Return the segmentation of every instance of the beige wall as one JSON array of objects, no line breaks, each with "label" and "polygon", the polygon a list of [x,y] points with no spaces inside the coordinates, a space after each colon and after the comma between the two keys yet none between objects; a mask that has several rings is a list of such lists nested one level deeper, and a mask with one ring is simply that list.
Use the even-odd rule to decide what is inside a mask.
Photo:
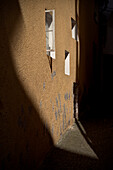
[{"label": "beige wall", "polygon": [[[75,7],[74,0],[38,0],[34,1],[14,0],[9,1],[7,0],[1,3],[0,18],[0,95],[0,165],[0,169],[6,167],[7,168],[18,169],[22,167],[27,168],[29,167],[36,168],[39,164],[52,144],[57,142],[66,129],[73,124],[73,83],[76,78],[75,66],[76,58],[75,40],[71,38],[71,17],[75,18]],[[46,46],[45,23],[45,9],[55,9],[55,36],[56,58],[53,62],[52,73],[51,72],[48,59],[46,55]],[[67,76],[64,74],[65,50],[70,51],[71,67],[71,75]]]}]

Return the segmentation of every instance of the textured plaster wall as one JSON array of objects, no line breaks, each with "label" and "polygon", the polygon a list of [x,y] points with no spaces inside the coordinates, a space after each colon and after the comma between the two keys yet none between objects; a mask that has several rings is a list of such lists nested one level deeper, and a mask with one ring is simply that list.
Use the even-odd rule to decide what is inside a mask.
[{"label": "textured plaster wall", "polygon": [[[58,141],[60,137],[69,126],[73,124],[73,83],[75,80],[75,66],[76,58],[75,40],[71,38],[71,17],[75,18],[75,7],[74,0],[38,0],[34,1],[14,0],[10,1],[6,0],[0,2],[0,169],[21,169],[30,168],[34,169],[38,167],[40,162],[44,159],[45,154],[52,145]],[[46,55],[46,46],[45,23],[45,9],[55,9],[55,36],[56,58],[52,64],[52,74],[51,72],[48,59]],[[65,50],[70,52],[70,69],[71,76],[67,76],[64,74]]]}]

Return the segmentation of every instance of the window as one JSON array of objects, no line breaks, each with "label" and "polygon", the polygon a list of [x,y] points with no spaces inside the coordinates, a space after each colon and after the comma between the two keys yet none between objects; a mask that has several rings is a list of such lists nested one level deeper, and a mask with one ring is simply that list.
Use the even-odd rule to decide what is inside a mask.
[{"label": "window", "polygon": [[69,52],[65,50],[65,73],[66,75],[70,75],[70,53]]},{"label": "window", "polygon": [[45,23],[46,37],[46,54],[52,58],[55,59],[55,10],[45,10]]},{"label": "window", "polygon": [[78,36],[77,29],[77,25],[76,21],[72,18],[71,19],[71,26],[72,34],[72,38],[78,41]]},{"label": "window", "polygon": [[76,23],[74,19],[72,17],[71,20],[71,26],[72,34],[72,38],[75,39],[75,31]]}]

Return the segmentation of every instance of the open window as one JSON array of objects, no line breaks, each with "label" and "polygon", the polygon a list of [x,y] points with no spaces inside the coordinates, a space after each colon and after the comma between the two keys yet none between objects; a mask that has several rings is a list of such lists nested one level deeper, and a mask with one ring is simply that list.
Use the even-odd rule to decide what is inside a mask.
[{"label": "open window", "polygon": [[55,10],[45,10],[45,23],[46,37],[46,52],[47,56],[51,57],[51,58],[55,59]]},{"label": "open window", "polygon": [[65,73],[66,75],[70,75],[70,53],[69,52],[65,50]]},{"label": "open window", "polygon": [[72,18],[71,19],[71,28],[72,34],[72,38],[78,41],[78,36],[77,25],[76,21]]}]

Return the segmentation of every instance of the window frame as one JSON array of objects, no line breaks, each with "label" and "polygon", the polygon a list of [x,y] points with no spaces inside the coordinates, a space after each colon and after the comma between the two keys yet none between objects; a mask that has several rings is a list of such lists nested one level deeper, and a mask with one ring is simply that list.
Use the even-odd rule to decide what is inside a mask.
[{"label": "window frame", "polygon": [[[69,53],[66,49],[65,52],[65,75],[71,76],[70,75],[70,51]],[[67,52],[67,56],[66,54]]]},{"label": "window frame", "polygon": [[[52,32],[52,49],[47,49],[47,45],[46,48],[46,55],[47,53],[47,56],[49,51],[49,56],[54,59],[56,59],[55,52],[55,9],[51,10],[49,10],[45,9],[45,16],[46,14],[47,13],[52,12],[52,25],[53,23],[52,28],[53,26],[52,30],[47,30],[45,29],[46,34],[48,32]],[[45,18],[45,27],[46,25],[46,16]]]}]

